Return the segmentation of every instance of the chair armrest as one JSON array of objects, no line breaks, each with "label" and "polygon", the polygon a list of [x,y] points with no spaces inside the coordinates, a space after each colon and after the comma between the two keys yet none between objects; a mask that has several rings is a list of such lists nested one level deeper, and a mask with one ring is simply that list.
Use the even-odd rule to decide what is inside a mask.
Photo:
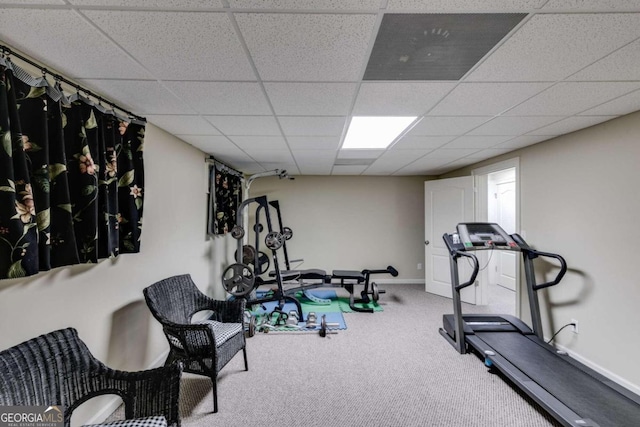
[{"label": "chair armrest", "polygon": [[126,419],[136,419],[162,415],[166,420],[169,427],[180,427],[179,403],[180,380],[183,368],[181,362],[153,369],[134,372],[129,372],[112,369],[95,359],[93,368],[90,372],[82,371],[74,372],[70,375],[76,378],[68,384],[75,384],[75,389],[70,391],[77,398],[70,400],[75,403],[64,411],[70,414],[80,404],[93,397],[105,394],[117,394],[123,399]]},{"label": "chair armrest", "polygon": [[198,311],[203,310],[210,310],[214,312],[211,319],[226,323],[242,323],[244,318],[244,313],[246,304],[246,300],[241,298],[233,300],[216,300],[204,295],[202,301],[202,305],[200,306]]},{"label": "chair armrest", "polygon": [[167,322],[163,322],[163,329],[170,345],[173,349],[191,358],[210,357],[212,348],[215,348],[215,337],[210,325],[197,323],[184,325]]}]

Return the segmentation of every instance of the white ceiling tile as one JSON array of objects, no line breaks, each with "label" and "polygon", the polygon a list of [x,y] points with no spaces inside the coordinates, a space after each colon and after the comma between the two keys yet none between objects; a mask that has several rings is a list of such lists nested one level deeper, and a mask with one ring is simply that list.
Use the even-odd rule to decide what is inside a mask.
[{"label": "white ceiling tile", "polygon": [[89,6],[127,7],[164,8],[179,9],[184,8],[188,9],[195,8],[206,8],[208,9],[216,7],[220,8],[223,6],[221,2],[217,0],[133,0],[67,0],[72,4],[76,5]]},{"label": "white ceiling tile", "polygon": [[426,149],[434,149],[442,146],[452,140],[455,136],[451,135],[452,136],[406,136],[401,139],[392,146],[390,150],[403,150]]},{"label": "white ceiling tile", "polygon": [[276,120],[273,116],[205,116],[205,119],[211,123],[225,135],[252,136],[282,136]]},{"label": "white ceiling tile", "polygon": [[246,151],[252,158],[261,163],[266,162],[291,163],[295,163],[293,158],[289,150],[285,149],[275,150],[269,149],[265,149],[261,147],[252,147]]},{"label": "white ceiling tile", "polygon": [[469,132],[468,135],[510,135],[512,136],[524,134],[551,123],[561,120],[564,116],[534,116],[524,117],[500,116]]},{"label": "white ceiling tile", "polygon": [[164,83],[179,97],[194,108],[198,113],[214,115],[271,115],[271,111],[264,95],[258,83],[248,82],[189,82],[169,81]]},{"label": "white ceiling tile", "polygon": [[226,158],[231,158],[235,160],[249,161],[253,161],[248,155],[241,150],[224,136],[212,136],[190,135],[177,135],[179,138],[188,143],[215,157],[220,156],[226,156]]},{"label": "white ceiling tile", "polygon": [[360,175],[366,170],[368,166],[348,165],[334,165],[332,171],[331,175]]},{"label": "white ceiling tile", "polygon": [[440,12],[444,11],[459,12],[488,10],[493,12],[496,10],[505,10],[509,11],[527,9],[538,8],[548,0],[431,0],[427,2],[423,0],[389,0],[386,10],[393,11],[399,10],[406,11],[421,11]]},{"label": "white ceiling tile", "polygon": [[575,11],[576,10],[626,10],[637,10],[640,6],[640,2],[637,0],[549,0],[542,9],[558,9]]},{"label": "white ceiling tile", "polygon": [[510,136],[462,136],[441,147],[443,149],[481,149],[491,147],[506,141],[512,137]]},{"label": "white ceiling tile", "polygon": [[428,153],[422,160],[429,160],[433,159],[454,161],[460,158],[466,157],[480,150],[476,148],[440,148]]},{"label": "white ceiling tile", "polygon": [[0,4],[11,4],[30,5],[34,4],[43,5],[60,5],[65,3],[64,0],[0,0]]},{"label": "white ceiling tile", "polygon": [[265,172],[267,169],[260,164],[252,160],[244,161],[239,161],[229,157],[225,158],[221,156],[217,159],[224,161],[231,166],[242,172],[247,175],[256,174],[256,173]]},{"label": "white ceiling tile", "polygon": [[368,116],[419,116],[424,114],[455,86],[455,83],[410,82],[363,82],[358,93],[353,111],[353,115]]},{"label": "white ceiling tile", "polygon": [[271,170],[278,169],[286,171],[289,175],[298,175],[300,174],[297,166],[292,162],[283,162],[275,161],[271,162],[267,161],[261,161],[260,164],[267,170]]},{"label": "white ceiling tile", "polygon": [[553,138],[553,136],[527,135],[522,135],[524,136],[519,136],[496,146],[495,148],[518,149],[528,146]]},{"label": "white ceiling tile", "polygon": [[177,98],[169,91],[159,83],[155,81],[106,80],[80,80],[79,82],[91,90],[104,96],[109,99],[118,100],[118,104],[129,109],[134,113],[138,115],[144,115],[179,114],[192,115],[196,112],[181,100]]},{"label": "white ceiling tile", "polygon": [[229,136],[229,139],[239,147],[249,153],[251,150],[289,150],[283,137],[279,136]]},{"label": "white ceiling tile", "polygon": [[384,150],[378,150],[356,149],[343,149],[338,152],[338,159],[376,159],[386,151]]},{"label": "white ceiling tile", "polygon": [[276,114],[283,115],[324,115],[331,116],[349,114],[356,87],[356,83],[264,83],[265,89]]},{"label": "white ceiling tile", "polygon": [[337,155],[337,151],[329,150],[301,150],[297,151],[293,150],[293,155],[297,163],[303,162],[310,163],[315,161],[320,162],[328,162],[332,164],[335,159]]},{"label": "white ceiling tile", "polygon": [[152,75],[134,61],[112,42],[93,27],[76,12],[71,10],[0,8],[0,41],[46,64],[47,67],[61,73],[70,78],[107,78],[150,79]]},{"label": "white ceiling tile", "polygon": [[201,80],[255,80],[256,78],[240,42],[226,13],[184,12],[118,11],[87,10],[83,12],[97,25],[160,79]]},{"label": "white ceiling tile", "polygon": [[624,115],[640,110],[640,91],[635,91],[633,92],[610,101],[593,108],[580,113],[580,115]]},{"label": "white ceiling tile", "polygon": [[146,115],[147,121],[154,124],[172,134],[193,135],[219,135],[220,133],[208,122],[203,118],[199,116],[179,115]]},{"label": "white ceiling tile", "polygon": [[306,175],[330,175],[333,167],[333,162],[322,162],[324,163],[316,162],[302,162],[298,161],[298,166],[301,174]]},{"label": "white ceiling tile", "polygon": [[292,150],[328,150],[337,151],[340,141],[339,136],[322,136],[318,137],[312,136],[288,136],[287,140]]},{"label": "white ceiling tile", "polygon": [[479,161],[484,160],[495,157],[500,155],[505,154],[514,150],[510,148],[492,148],[479,151],[468,156],[466,159],[471,159],[475,161]]},{"label": "white ceiling tile", "polygon": [[563,79],[638,37],[637,29],[640,25],[640,14],[536,14],[473,71],[467,76],[467,80],[478,81],[555,81]]},{"label": "white ceiling tile", "polygon": [[326,10],[357,10],[361,9],[372,10],[377,10],[379,6],[380,0],[229,0],[229,4],[231,8],[245,8],[256,9],[260,8],[271,9],[304,9],[311,10],[315,9]]},{"label": "white ceiling tile", "polygon": [[463,134],[489,120],[493,117],[491,116],[465,116],[461,117],[449,116],[426,116],[419,121],[407,134],[407,136],[423,136],[427,135],[432,136],[455,135]]},{"label": "white ceiling tile", "polygon": [[570,115],[578,113],[640,88],[640,82],[561,82],[507,112],[507,116],[550,115]]},{"label": "white ceiling tile", "polygon": [[314,117],[310,116],[304,117],[280,116],[278,119],[286,136],[341,136],[345,124],[346,117]]},{"label": "white ceiling tile", "polygon": [[536,130],[531,134],[542,135],[559,135],[564,134],[595,125],[604,122],[613,118],[613,116],[573,116],[542,128]]},{"label": "white ceiling tile", "polygon": [[355,81],[359,79],[376,19],[376,15],[341,14],[250,14],[236,13],[235,17],[261,78],[267,81]]},{"label": "white ceiling tile", "polygon": [[372,165],[374,168],[383,167],[395,167],[394,171],[427,155],[431,150],[426,149],[424,150],[406,150],[388,151],[378,158]]},{"label": "white ceiling tile", "polygon": [[597,80],[602,81],[606,80],[611,81],[636,80],[640,80],[640,39],[639,39],[614,52],[600,60],[571,76],[568,80],[577,81],[588,81]]},{"label": "white ceiling tile", "polygon": [[458,86],[429,112],[429,116],[444,116],[448,115],[465,116],[475,116],[498,115],[549,87],[551,83],[463,83]]}]

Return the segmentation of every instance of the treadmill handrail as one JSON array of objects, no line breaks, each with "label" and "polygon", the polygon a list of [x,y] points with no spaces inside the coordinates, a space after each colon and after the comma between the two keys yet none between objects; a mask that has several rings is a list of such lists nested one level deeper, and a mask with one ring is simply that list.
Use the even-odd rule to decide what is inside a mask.
[{"label": "treadmill handrail", "polygon": [[460,290],[469,286],[473,284],[475,281],[479,272],[479,263],[477,258],[474,254],[457,250],[459,251],[455,251],[455,255],[459,256],[463,256],[471,259],[474,265],[474,268],[470,278],[468,281],[460,284],[455,287],[456,290]]},{"label": "treadmill handrail", "polygon": [[562,256],[557,254],[539,251],[529,248],[528,251],[537,256],[541,256],[545,257],[554,258],[560,262],[560,270],[556,276],[553,280],[541,284],[537,284],[532,287],[535,291],[555,285],[559,283],[565,274],[567,270],[567,265],[565,260]]}]

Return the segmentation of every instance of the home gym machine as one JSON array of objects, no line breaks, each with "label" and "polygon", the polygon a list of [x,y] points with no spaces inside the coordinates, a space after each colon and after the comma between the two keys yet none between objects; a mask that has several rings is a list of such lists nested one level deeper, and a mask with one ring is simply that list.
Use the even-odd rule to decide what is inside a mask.
[{"label": "home gym machine", "polygon": [[[509,235],[496,223],[462,223],[457,225],[457,232],[442,236],[449,251],[454,314],[443,315],[443,327],[438,331],[460,354],[473,350],[484,359],[487,366],[498,371],[528,395],[564,426],[583,427],[637,426],[640,421],[640,397],[572,358],[565,352],[557,349],[544,341],[537,291],[556,285],[560,282],[567,270],[566,262],[561,255],[534,250],[517,234]],[[532,321],[532,329],[516,317],[503,315],[462,314],[460,291],[475,282],[479,271],[478,259],[472,252],[480,250],[497,250],[518,251],[522,253]],[[540,257],[555,259],[561,264],[555,279],[537,285],[533,260]],[[469,260],[473,266],[471,277],[465,283],[460,283],[458,271],[458,261],[461,257]]]},{"label": "home gym machine", "polygon": [[[356,303],[368,304],[379,300],[379,295],[386,291],[380,290],[375,282],[371,282],[371,275],[388,274],[394,277],[398,277],[398,272],[392,265],[384,269],[346,270],[333,270],[331,276],[323,269],[291,269],[286,243],[293,235],[292,229],[283,225],[280,206],[278,200],[268,202],[276,211],[279,228],[285,238],[282,244],[285,262],[285,269],[279,272],[284,282],[297,281],[299,286],[285,290],[288,295],[294,295],[301,290],[307,298],[321,304],[329,304],[330,301],[319,298],[308,291],[315,288],[340,286],[347,290],[349,297],[349,306],[353,311],[373,313],[375,309],[368,307],[357,307]],[[363,289],[360,293],[360,298],[355,298],[355,285],[362,285]],[[275,277],[276,271],[270,273],[271,277]],[[299,262],[303,260],[294,260],[290,262]]]},{"label": "home gym machine", "polygon": [[[236,262],[230,265],[223,271],[222,280],[224,289],[234,297],[245,298],[249,297],[258,286],[265,284],[277,284],[277,290],[270,295],[263,298],[247,299],[247,306],[258,305],[267,302],[278,302],[276,310],[281,311],[287,301],[294,303],[298,312],[298,319],[304,322],[304,318],[300,302],[293,296],[285,294],[282,284],[282,277],[279,266],[277,252],[284,244],[285,236],[281,233],[273,229],[266,195],[254,198],[247,199],[240,204],[236,216],[236,225],[231,229],[231,234],[238,242],[235,254]],[[275,272],[273,281],[264,281],[258,276],[264,273],[268,267],[268,256],[259,250],[260,244],[260,234],[262,227],[260,220],[260,214],[264,209],[268,233],[264,240],[266,245],[271,251]],[[252,202],[257,204],[255,216],[255,246],[243,245],[243,239],[245,232],[243,224],[244,220],[244,211]]]}]

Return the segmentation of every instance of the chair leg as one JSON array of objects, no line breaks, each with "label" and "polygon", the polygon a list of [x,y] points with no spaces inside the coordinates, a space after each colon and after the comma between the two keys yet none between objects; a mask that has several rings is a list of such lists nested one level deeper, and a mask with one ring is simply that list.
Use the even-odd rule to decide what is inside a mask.
[{"label": "chair leg", "polygon": [[248,371],[248,363],[247,358],[246,347],[243,347],[243,352],[245,368],[245,371]]},{"label": "chair leg", "polygon": [[214,408],[213,413],[217,413],[218,411],[217,391],[217,378],[213,377],[215,378],[211,378],[212,382],[213,396],[213,406]]}]

